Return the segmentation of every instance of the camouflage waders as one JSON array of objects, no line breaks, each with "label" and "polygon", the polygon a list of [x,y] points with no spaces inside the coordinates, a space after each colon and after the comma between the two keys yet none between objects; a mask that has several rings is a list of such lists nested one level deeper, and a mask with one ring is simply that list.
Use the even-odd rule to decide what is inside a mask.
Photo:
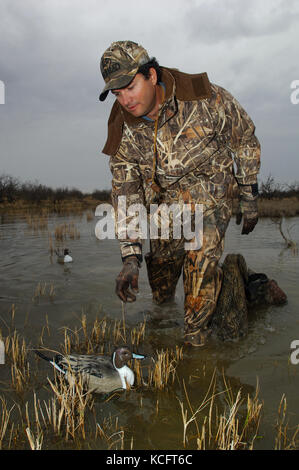
[{"label": "camouflage waders", "polygon": [[224,237],[231,215],[231,202],[226,202],[204,212],[203,223],[203,239],[202,247],[197,250],[184,250],[184,239],[178,240],[151,240],[151,251],[145,257],[150,285],[152,290],[154,303],[161,304],[173,298],[175,293],[176,286],[182,271],[185,297],[184,310],[185,341],[197,346],[204,344],[206,338],[210,332],[209,326],[217,301],[221,286],[222,272],[218,264],[224,249]]}]

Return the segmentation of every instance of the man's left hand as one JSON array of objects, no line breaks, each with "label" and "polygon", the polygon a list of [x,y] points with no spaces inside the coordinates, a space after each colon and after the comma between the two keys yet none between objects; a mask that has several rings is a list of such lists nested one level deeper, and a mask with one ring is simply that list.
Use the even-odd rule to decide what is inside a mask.
[{"label": "man's left hand", "polygon": [[257,198],[254,198],[256,199],[249,201],[243,200],[242,199],[240,204],[241,208],[240,212],[237,214],[236,221],[237,225],[240,225],[243,216],[243,225],[241,234],[248,234],[253,231],[258,221],[258,213]]}]

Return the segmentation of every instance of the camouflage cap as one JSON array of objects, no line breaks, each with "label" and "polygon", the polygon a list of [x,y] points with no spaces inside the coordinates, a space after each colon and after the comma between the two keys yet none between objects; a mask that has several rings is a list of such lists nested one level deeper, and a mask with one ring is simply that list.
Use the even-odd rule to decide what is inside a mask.
[{"label": "camouflage cap", "polygon": [[140,66],[150,61],[147,51],[143,47],[132,41],[120,41],[112,43],[102,56],[100,67],[103,78],[106,84],[100,95],[99,99],[103,102],[106,98],[109,90],[122,88],[128,85],[132,81]]}]

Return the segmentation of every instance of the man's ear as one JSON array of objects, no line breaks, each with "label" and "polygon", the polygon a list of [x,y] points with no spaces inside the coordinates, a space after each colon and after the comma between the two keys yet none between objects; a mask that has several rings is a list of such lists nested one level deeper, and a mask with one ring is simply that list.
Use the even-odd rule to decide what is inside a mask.
[{"label": "man's ear", "polygon": [[156,71],[152,66],[149,71],[150,73],[150,79],[153,85],[156,85],[157,83],[157,73]]}]

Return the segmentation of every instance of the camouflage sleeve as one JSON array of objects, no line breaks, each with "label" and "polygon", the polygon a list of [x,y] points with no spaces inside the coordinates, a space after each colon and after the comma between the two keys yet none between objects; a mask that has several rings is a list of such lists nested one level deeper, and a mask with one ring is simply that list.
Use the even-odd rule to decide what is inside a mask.
[{"label": "camouflage sleeve", "polygon": [[226,128],[228,133],[228,144],[233,154],[236,167],[235,175],[240,189],[241,195],[243,191],[248,192],[248,185],[257,185],[257,177],[260,167],[260,144],[258,139],[255,134],[255,125],[249,116],[236,99],[227,91],[219,87],[221,93],[225,111]]},{"label": "camouflage sleeve", "polygon": [[120,248],[122,259],[132,255],[136,255],[140,262],[142,259],[142,239],[138,236],[134,236],[134,231],[138,233],[138,225],[133,224],[134,215],[128,215],[128,208],[134,204],[141,204],[145,209],[142,181],[136,157],[134,159],[134,149],[124,137],[118,151],[115,155],[110,157],[110,168],[112,175],[112,203],[115,213],[115,228],[116,236],[120,242]]}]

